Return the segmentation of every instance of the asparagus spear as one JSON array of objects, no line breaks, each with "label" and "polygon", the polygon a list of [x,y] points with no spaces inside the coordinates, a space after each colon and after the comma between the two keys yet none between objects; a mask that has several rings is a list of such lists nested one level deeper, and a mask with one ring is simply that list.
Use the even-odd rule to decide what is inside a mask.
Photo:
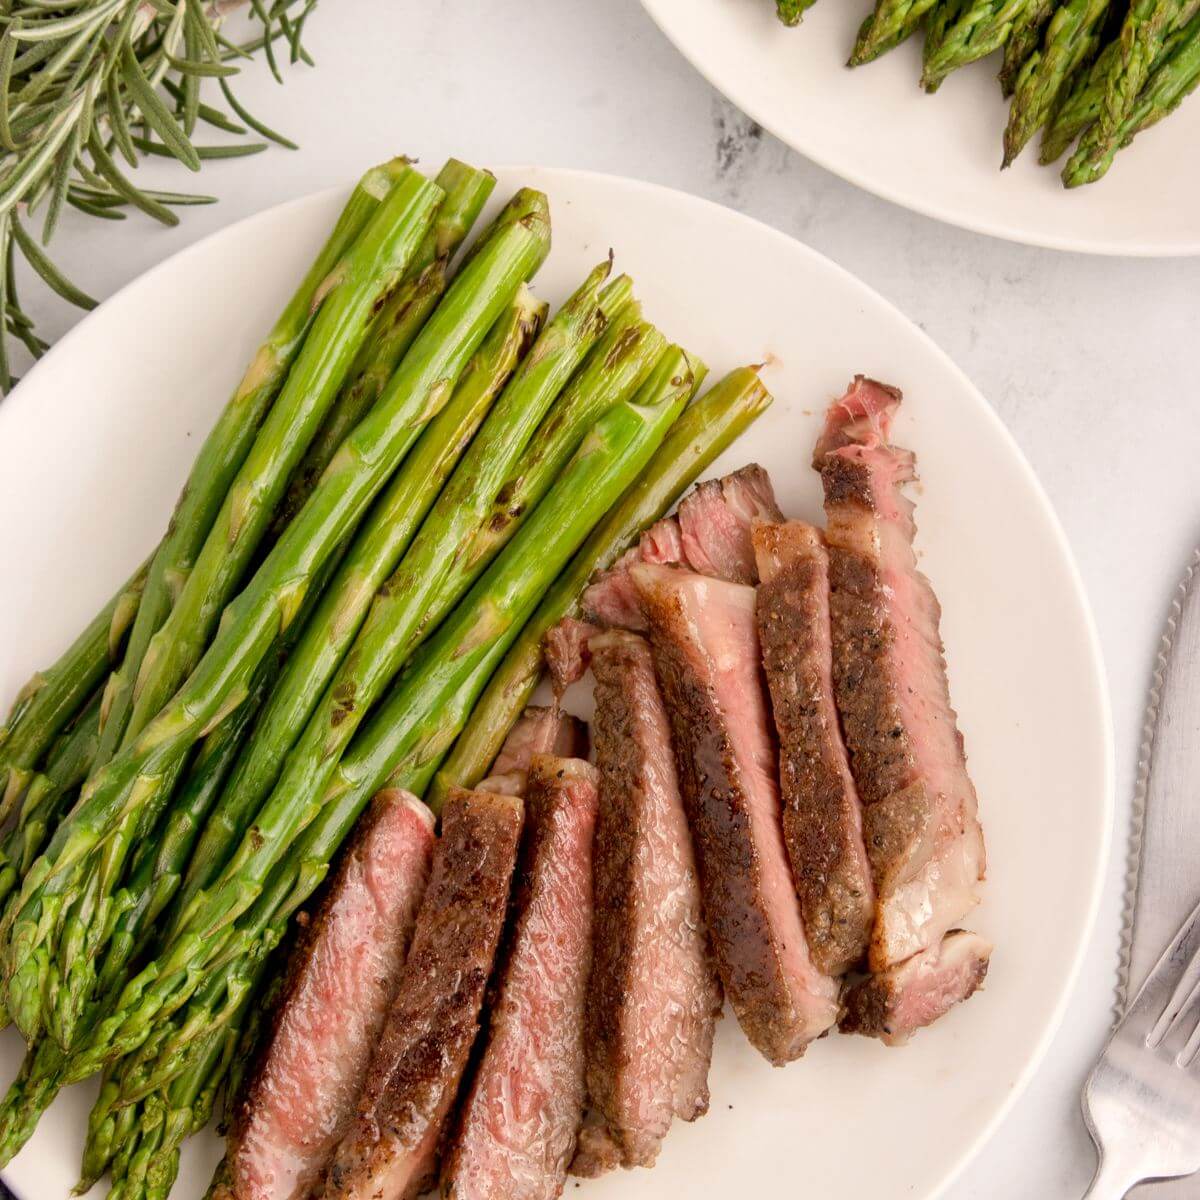
[{"label": "asparagus spear", "polygon": [[637,475],[678,414],[692,387],[692,371],[675,359],[651,375],[636,399],[611,408],[585,439],[551,491],[509,545],[415,657],[409,669],[344,757],[304,832],[283,855],[248,860],[241,875],[242,893],[258,897],[240,921],[218,932],[212,919],[193,922],[154,963],[129,983],[113,1012],[100,1024],[88,1048],[74,1057],[67,1078],[82,1078],[143,1043],[163,1010],[176,1010],[209,972],[258,948],[265,933],[276,943],[280,925],[323,879],[332,856],[371,795],[392,775],[423,787],[494,668],[520,630],[542,593],[609,505]]},{"label": "asparagus spear", "polygon": [[29,784],[35,764],[53,740],[102,680],[138,612],[150,564],[144,564],[120,589],[52,668],[35,675],[20,692],[5,726],[0,727],[0,825],[8,818]]},{"label": "asparagus spear", "polygon": [[1006,43],[999,78],[1003,95],[1009,98],[1013,94],[1018,76],[1025,62],[1040,47],[1045,27],[1062,0],[1035,0],[1014,22],[1012,30]]},{"label": "asparagus spear", "polygon": [[352,735],[421,638],[455,602],[484,567],[476,556],[460,570],[456,561],[473,532],[490,525],[492,506],[510,473],[532,474],[531,464],[521,456],[533,437],[532,462],[560,466],[554,447],[566,445],[565,460],[600,413],[634,391],[655,359],[636,351],[648,347],[655,356],[662,338],[636,319],[636,306],[630,305],[618,315],[550,416],[537,423],[568,375],[571,364],[550,353],[534,355],[518,386],[509,390],[464,459],[395,572],[375,598],[363,626],[290,755],[280,779],[220,877],[179,917],[178,935],[201,929],[212,931],[240,914],[255,897],[243,884],[248,875],[260,879],[308,820]]},{"label": "asparagus spear", "polygon": [[851,67],[859,66],[871,61],[903,42],[917,30],[926,16],[941,0],[876,0],[875,9],[864,21],[860,27],[855,45],[848,62]]},{"label": "asparagus spear", "polygon": [[[323,294],[317,316],[283,388],[239,471],[169,616],[148,643],[133,690],[125,740],[131,744],[203,648],[211,625],[254,545],[286,474],[327,404],[361,339],[371,304],[401,275],[430,225],[442,192],[413,170],[406,168],[365,228],[317,291]],[[9,1009],[27,1039],[37,1036],[48,977],[47,956],[62,914],[76,891],[87,903],[105,892],[105,880],[94,870],[76,869],[69,859],[53,880],[39,881],[40,903],[14,922],[10,947]],[[146,811],[148,828],[174,780],[186,743],[161,761],[152,781],[140,780],[157,799],[133,803],[132,812]],[[84,809],[104,782],[107,726],[98,753],[100,768],[85,790]],[[103,866],[109,878],[120,870],[120,859],[111,857]],[[129,814],[118,812],[111,833]],[[122,839],[127,843],[134,829],[125,827]],[[151,610],[143,602],[138,618]],[[72,827],[69,819],[58,833]],[[54,840],[46,852],[54,856]]]},{"label": "asparagus spear", "polygon": [[959,21],[969,9],[973,0],[946,0],[937,5],[926,21],[922,56],[923,70],[920,86],[932,94],[940,85],[942,78],[930,76],[930,66],[937,59],[948,37],[953,34]]},{"label": "asparagus spear", "polygon": [[1080,166],[1068,172],[1072,181],[1090,182],[1104,174],[1129,131],[1128,122],[1141,100],[1141,94],[1170,34],[1186,25],[1200,10],[1200,0],[1132,0],[1115,43],[1117,48],[1108,65],[1104,80],[1103,98],[1095,125],[1089,130],[1080,148]]},{"label": "asparagus spear", "polygon": [[399,178],[357,240],[318,289],[320,307],[279,394],[223,500],[195,562],[165,622],[149,643],[134,684],[133,707],[122,745],[129,745],[183,682],[200,657],[226,602],[238,586],[290,475],[321,422],[365,337],[372,309],[403,277],[430,227],[444,193],[411,168]]},{"label": "asparagus spear", "polygon": [[811,7],[815,0],[776,0],[776,8],[778,17],[785,26],[793,27],[801,23],[805,12]]},{"label": "asparagus spear", "polygon": [[228,610],[215,639],[184,686],[127,750],[121,752],[92,781],[84,797],[27,875],[22,888],[23,913],[13,927],[10,994],[20,966],[40,940],[40,913],[50,895],[46,883],[69,878],[71,867],[115,831],[129,813],[162,803],[161,786],[199,735],[243,699],[256,664],[295,617],[316,574],[335,551],[420,432],[448,400],[451,383],[526,276],[539,266],[548,245],[547,223],[538,215],[510,226],[460,274],[412,348],[376,408],[348,438],[305,507]]},{"label": "asparagus spear", "polygon": [[[635,303],[621,310],[561,399],[539,427],[528,454],[506,480],[468,544],[460,550],[452,567],[449,586],[453,591],[482,570],[511,539],[522,522],[541,500],[584,436],[605,411],[640,385],[661,355],[667,342],[660,332],[641,319],[641,307]],[[625,281],[619,279],[610,287],[615,290]]]},{"label": "asparagus spear", "polygon": [[93,761],[99,736],[99,715],[101,698],[98,691],[77,719],[62,744],[51,756],[43,771],[32,776],[14,823],[5,836],[0,851],[0,903],[6,901],[32,860],[43,847],[47,829],[63,815],[75,791],[85,779]]},{"label": "asparagus spear", "polygon": [[1063,178],[1065,186],[1074,187],[1094,182],[1106,173],[1120,149],[1130,144],[1137,135],[1171,113],[1196,87],[1200,79],[1200,15],[1196,15],[1182,31],[1174,50],[1154,71],[1108,149],[1097,159],[1096,146],[1091,137],[1094,125],[1085,133],[1079,147],[1064,169]]},{"label": "asparagus spear", "polygon": [[[431,427],[415,452],[407,485],[398,478],[390,498],[380,502],[368,531],[361,534],[341,573],[341,578],[330,588],[272,696],[233,781],[197,849],[180,899],[185,908],[199,889],[207,886],[229,857],[259,807],[276,784],[283,762],[360,628],[374,594],[394,568],[456,458],[444,449],[453,440],[445,430]],[[500,430],[503,442],[528,440],[521,430],[529,421],[536,422],[599,336],[604,325],[628,299],[628,287],[623,283],[601,296],[600,289],[608,270],[607,264],[593,272],[545,330],[455,474],[469,478]],[[424,486],[425,479],[434,482],[421,503],[411,494],[413,486]],[[474,385],[465,381],[463,387],[469,392]],[[480,370],[488,369],[485,355]]]},{"label": "asparagus spear", "polygon": [[1037,6],[1038,0],[972,0],[952,6],[945,6],[950,18],[935,46],[926,56],[921,83],[927,91],[934,92],[951,72],[987,56],[1005,44],[1018,21]]},{"label": "asparagus spear", "polygon": [[595,531],[549,591],[496,672],[470,716],[470,722],[432,782],[425,800],[438,812],[452,786],[473,786],[487,774],[509,731],[530,700],[544,671],[543,637],[562,617],[574,613],[583,589],[594,572],[609,568],[641,531],[665,515],[692,482],[770,405],[772,399],[753,368],[741,368],[727,375],[683,413],[640,476]]},{"label": "asparagus spear", "polygon": [[122,665],[112,676],[98,761],[105,764],[122,743],[133,707],[135,682],[153,640],[167,618],[173,602],[193,568],[228,491],[249,453],[263,420],[272,407],[309,328],[314,308],[321,302],[327,280],[371,220],[390,191],[410,170],[405,160],[399,158],[372,168],[359,180],[328,239],[249,364],[229,402],[203,444],[181,494],[166,535],[150,565],[144,605],[140,609]]},{"label": "asparagus spear", "polygon": [[1101,51],[1087,72],[1078,72],[1071,92],[1058,108],[1051,121],[1044,129],[1039,154],[1040,163],[1048,164],[1060,158],[1079,135],[1095,121],[1101,108],[1105,76],[1119,49],[1117,42],[1111,42]]},{"label": "asparagus spear", "polygon": [[1110,0],[1068,0],[1054,13],[1048,25],[1043,47],[1027,60],[1018,77],[1005,133],[1003,166],[1010,166],[1029,140],[1052,116],[1076,72],[1088,67],[1098,50],[1102,26],[1110,5]]},{"label": "asparagus spear", "polygon": [[371,320],[367,336],[349,372],[348,379],[294,473],[272,523],[273,541],[289,521],[298,513],[343,440],[377,401],[394,370],[446,289],[449,276],[449,262],[467,236],[495,186],[494,175],[450,158],[434,180],[446,196],[401,285],[387,298]]}]

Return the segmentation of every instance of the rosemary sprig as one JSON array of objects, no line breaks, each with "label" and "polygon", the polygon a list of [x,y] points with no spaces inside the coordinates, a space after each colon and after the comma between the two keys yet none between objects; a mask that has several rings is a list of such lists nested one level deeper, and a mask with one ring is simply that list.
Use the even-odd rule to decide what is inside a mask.
[{"label": "rosemary sprig", "polygon": [[[46,251],[65,204],[95,218],[120,220],[130,206],[167,225],[178,223],[178,206],[213,202],[214,197],[139,187],[129,173],[145,156],[170,156],[196,172],[205,159],[258,153],[271,142],[294,149],[294,143],[254,117],[236,97],[229,83],[242,61],[262,51],[274,76],[282,82],[281,60],[312,63],[301,41],[302,29],[317,0],[0,0],[0,301],[0,394],[14,384],[10,353],[15,340],[36,358],[46,347],[20,303],[16,288],[16,255],[20,255],[49,289],[69,303],[88,309],[96,303],[57,267]],[[253,26],[251,36],[239,41],[223,30],[228,15],[241,8]],[[206,145],[194,140],[200,124],[240,140]],[[200,99],[205,80],[215,80],[229,112]]]}]

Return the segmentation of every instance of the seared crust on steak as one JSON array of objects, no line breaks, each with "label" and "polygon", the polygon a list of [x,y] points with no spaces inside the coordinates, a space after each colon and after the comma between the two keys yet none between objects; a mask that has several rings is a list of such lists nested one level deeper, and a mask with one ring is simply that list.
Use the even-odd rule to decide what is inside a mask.
[{"label": "seared crust on steak", "polygon": [[752,588],[645,564],[632,569],[649,623],[657,676],[670,715],[682,792],[696,848],[706,916],[722,980],[741,1026],[755,1047],[776,1066],[792,1060],[836,1021],[836,986],[811,963],[784,848],[775,771],[775,752],[760,671]]},{"label": "seared crust on steak", "polygon": [[914,956],[902,964],[869,976],[847,989],[843,1001],[844,1009],[840,1024],[842,1032],[878,1037],[889,1045],[902,1044],[917,1030],[942,1017],[953,1006],[969,998],[980,988],[987,974],[992,946],[978,935],[958,929],[947,934],[940,944]]},{"label": "seared crust on steak", "polygon": [[420,909],[408,957],[382,1035],[366,1075],[356,1117],[333,1160],[325,1192],[326,1200],[405,1200],[420,1195],[435,1177],[438,1144],[478,1031],[481,1007],[504,922],[522,821],[522,803],[518,798],[455,788],[446,802],[429,885]]},{"label": "seared crust on steak", "polygon": [[655,679],[650,647],[643,637],[614,630],[591,639],[596,702],[592,731],[600,777],[600,802],[595,844],[593,971],[586,1012],[587,1083],[594,1114],[582,1131],[571,1173],[591,1177],[616,1166],[651,1166],[674,1117],[692,1121],[708,1109],[707,1076],[722,996],[708,944],[690,834],[680,794],[667,713]]},{"label": "seared crust on steak", "polygon": [[761,581],[757,593],[757,625],[779,743],[784,835],[812,956],[820,971],[838,977],[860,961],[866,952],[874,915],[874,888],[864,842],[862,811],[851,773],[833,698],[828,559],[820,532],[801,521],[756,525],[753,534]]},{"label": "seared crust on steak", "polygon": [[591,961],[592,899],[592,845],[597,806],[597,771],[582,759],[535,755],[529,771],[525,826],[514,888],[513,914],[499,959],[502,963],[480,1060],[462,1104],[459,1125],[442,1172],[442,1194],[451,1200],[551,1200],[560,1195],[574,1150],[584,1104],[584,1007]]},{"label": "seared crust on steak", "polygon": [[236,1105],[227,1145],[227,1178],[223,1194],[233,1200],[305,1200],[320,1184],[331,1156],[352,1119],[364,1071],[381,1028],[401,970],[428,873],[434,841],[432,813],[415,796],[396,790],[380,791],[356,825],[312,920],[305,923],[288,962],[286,979],[248,1083]]},{"label": "seared crust on steak", "polygon": [[[937,944],[976,904],[986,861],[974,789],[967,772],[963,744],[950,698],[939,630],[940,607],[928,581],[915,566],[913,505],[900,489],[915,476],[912,454],[887,444],[891,415],[900,399],[895,389],[881,389],[865,416],[845,399],[832,407],[823,441],[835,446],[820,461],[828,522],[835,693],[858,793],[865,807],[864,826],[878,900],[869,957],[872,971],[881,971]],[[860,378],[850,391],[866,386]]]}]

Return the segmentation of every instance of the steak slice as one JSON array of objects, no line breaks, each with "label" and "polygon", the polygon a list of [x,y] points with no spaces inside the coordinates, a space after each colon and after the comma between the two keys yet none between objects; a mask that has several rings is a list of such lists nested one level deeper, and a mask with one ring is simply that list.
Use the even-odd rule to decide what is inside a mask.
[{"label": "steak slice", "polygon": [[845,394],[831,404],[827,411],[824,427],[815,447],[813,465],[820,471],[825,454],[847,445],[858,444],[883,444],[888,442],[892,418],[902,399],[901,390],[861,375],[855,376]]},{"label": "steak slice", "polygon": [[680,504],[677,516],[664,518],[642,533],[638,545],[627,551],[611,569],[598,575],[584,593],[583,608],[589,619],[603,626],[643,632],[647,629],[637,592],[629,576],[629,569],[641,562],[665,565],[683,564],[704,575],[746,583],[758,582],[751,532],[754,521],[782,521],[767,471],[753,463],[719,479],[700,482]]},{"label": "steak slice", "polygon": [[840,1027],[844,1033],[857,1033],[878,1037],[889,1045],[902,1044],[917,1030],[937,1020],[956,1004],[967,999],[981,986],[987,973],[992,946],[976,934],[957,929],[946,935],[940,943],[913,956],[904,962],[867,977],[847,990]]},{"label": "steak slice", "polygon": [[776,772],[776,754],[762,681],[753,588],[645,563],[632,570],[650,626],[654,661],[671,720],[682,791],[696,848],[706,916],[722,981],[739,1021],[753,1045],[776,1066],[800,1057],[809,1042],[837,1022],[836,983],[816,968],[809,951],[784,846]]},{"label": "steak slice", "polygon": [[334,1155],[324,1194],[327,1200],[408,1200],[421,1194],[435,1177],[438,1144],[477,1033],[484,994],[502,929],[522,822],[522,802],[516,797],[452,788],[442,815],[442,830],[434,854],[430,881],[417,916],[410,951],[382,1034],[366,1074],[356,1116]]},{"label": "steak slice", "polygon": [[692,844],[680,793],[667,713],[656,682],[650,646],[642,636],[614,630],[591,639],[595,708],[592,730],[600,781],[600,803],[595,842],[595,924],[592,980],[587,999],[587,1084],[594,1117],[582,1131],[572,1173],[591,1177],[615,1166],[651,1166],[674,1117],[690,1121],[708,1111],[707,1077],[722,997],[708,946]]},{"label": "steak slice", "polygon": [[590,661],[588,642],[591,636],[600,631],[595,625],[568,616],[563,618],[545,634],[543,641],[543,653],[555,696],[560,699],[568,687],[584,677]]},{"label": "steak slice", "polygon": [[478,785],[478,790],[523,796],[532,758],[539,754],[550,754],[565,757],[581,757],[587,755],[588,745],[586,726],[580,721],[556,707],[530,705],[524,711],[507,736],[487,778]]},{"label": "steak slice", "polygon": [[[877,407],[870,419],[856,417],[857,408],[843,399],[830,412],[825,440],[837,445],[820,460],[828,522],[835,691],[858,791],[865,807],[864,824],[878,898],[870,955],[871,970],[880,971],[938,943],[978,902],[977,884],[984,874],[985,855],[975,792],[967,771],[962,739],[950,701],[939,626],[940,607],[928,581],[917,568],[913,547],[913,506],[900,489],[914,477],[912,454],[887,444],[891,416],[900,394],[887,389],[888,407]],[[849,393],[861,397],[864,385],[858,380]]]},{"label": "steak slice", "polygon": [[761,582],[757,590],[757,627],[780,747],[780,779],[783,802],[783,830],[810,950],[816,966],[825,974],[838,977],[862,960],[869,943],[874,914],[874,888],[864,840],[862,810],[852,777],[833,696],[828,558],[820,531],[802,521],[755,525],[753,536]]},{"label": "steak slice", "polygon": [[515,884],[514,909],[484,1050],[462,1107],[460,1125],[442,1173],[442,1195],[453,1200],[552,1200],[562,1192],[582,1116],[584,1101],[584,1007],[591,962],[592,902],[592,846],[597,807],[597,772],[581,759],[537,755],[529,773],[525,826]]},{"label": "steak slice", "polygon": [[237,1104],[227,1147],[229,1169],[225,1195],[234,1200],[305,1200],[320,1185],[333,1152],[353,1118],[364,1071],[383,1024],[407,950],[417,910],[427,880],[434,843],[434,816],[419,800],[404,791],[381,791],[356,827],[320,905],[290,958],[287,979],[271,1027],[247,1086]]},{"label": "steak slice", "polygon": [[783,520],[767,472],[758,464],[750,464],[730,475],[698,484],[679,506],[678,518],[685,561],[693,570],[705,575],[745,584],[754,584],[758,579],[750,529],[755,520],[772,522]]}]

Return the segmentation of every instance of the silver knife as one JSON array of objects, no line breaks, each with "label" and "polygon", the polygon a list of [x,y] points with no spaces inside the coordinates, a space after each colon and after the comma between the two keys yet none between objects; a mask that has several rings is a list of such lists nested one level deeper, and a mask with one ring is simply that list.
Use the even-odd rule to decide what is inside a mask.
[{"label": "silver knife", "polygon": [[[1143,731],[1134,804],[1118,984],[1118,1011],[1135,995],[1191,910],[1200,902],[1200,553],[1197,549],[1174,596],[1157,657]],[[1200,1175],[1174,1181],[1142,1185],[1131,1194],[1139,1200],[1200,1200]]]}]

